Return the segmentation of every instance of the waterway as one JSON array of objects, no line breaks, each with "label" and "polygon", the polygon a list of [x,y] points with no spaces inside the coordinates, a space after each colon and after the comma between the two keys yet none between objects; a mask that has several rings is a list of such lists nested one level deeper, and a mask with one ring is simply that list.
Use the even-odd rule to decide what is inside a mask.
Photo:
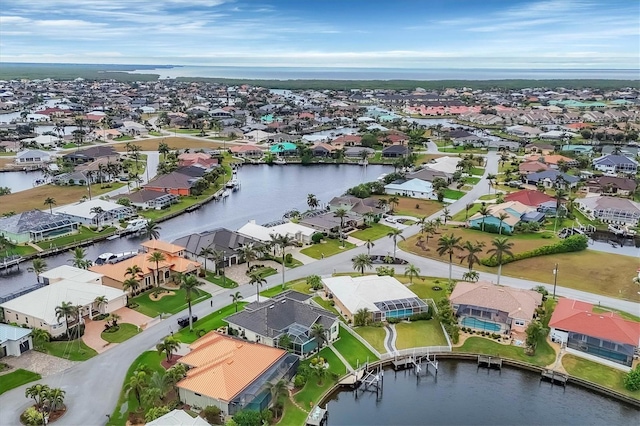
[{"label": "waterway", "polygon": [[[314,193],[322,205],[345,192],[349,188],[361,183],[375,180],[378,176],[391,170],[390,166],[372,165],[365,167],[351,165],[316,165],[312,166],[290,165],[281,166],[255,165],[244,165],[237,174],[242,188],[221,201],[213,201],[194,211],[160,223],[160,239],[171,241],[188,234],[223,227],[236,230],[252,219],[261,224],[281,219],[284,212],[294,209],[302,211],[307,209],[306,200],[309,193]],[[0,297],[35,284],[35,275],[26,271],[31,262],[25,262],[20,265],[20,272],[14,268],[7,276],[0,272]],[[93,260],[103,252],[119,252],[137,250],[143,237],[124,237],[116,240],[100,242],[86,248],[88,259]],[[71,256],[69,252],[47,258],[48,269],[67,263]]]},{"label": "waterway", "polygon": [[377,402],[375,392],[359,392],[356,400],[353,390],[336,393],[327,405],[329,413],[328,425],[423,425],[427,424],[444,425],[611,425],[637,424],[640,412],[635,408],[576,386],[569,385],[565,388],[540,381],[539,374],[507,367],[501,371],[478,369],[475,363],[464,361],[440,360],[437,379],[432,375],[418,379],[410,372],[385,371],[382,398]]}]

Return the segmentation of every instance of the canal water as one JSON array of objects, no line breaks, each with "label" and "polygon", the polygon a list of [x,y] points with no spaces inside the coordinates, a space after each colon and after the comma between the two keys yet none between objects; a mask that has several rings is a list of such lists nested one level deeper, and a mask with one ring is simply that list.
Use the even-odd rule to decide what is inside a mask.
[{"label": "canal water", "polygon": [[432,375],[418,379],[409,371],[396,373],[392,370],[385,370],[382,396],[378,401],[375,393],[359,391],[357,400],[353,391],[343,391],[335,394],[328,405],[328,426],[347,425],[492,425],[625,425],[638,424],[640,412],[631,406],[572,385],[565,388],[540,381],[539,374],[507,367],[501,371],[477,369],[476,363],[464,361],[440,360],[437,379]]},{"label": "canal water", "polygon": [[[245,165],[239,169],[238,178],[242,188],[221,201],[213,201],[194,211],[160,223],[160,239],[171,241],[188,234],[223,227],[236,230],[249,221],[254,219],[259,225],[281,219],[285,212],[294,209],[304,211],[308,208],[306,202],[308,193],[315,194],[322,206],[328,203],[333,197],[341,195],[349,188],[362,183],[375,180],[382,174],[391,171],[390,166],[372,165],[365,167],[353,165],[315,165],[311,166],[293,165]],[[26,271],[31,262],[25,262],[20,265],[20,271],[13,270],[7,275],[0,271],[0,297],[35,284],[35,275]],[[137,250],[143,237],[124,237],[116,240],[100,242],[86,248],[88,259],[93,260],[105,252],[119,252]],[[46,258],[48,269],[67,263],[72,255],[68,252]]]}]

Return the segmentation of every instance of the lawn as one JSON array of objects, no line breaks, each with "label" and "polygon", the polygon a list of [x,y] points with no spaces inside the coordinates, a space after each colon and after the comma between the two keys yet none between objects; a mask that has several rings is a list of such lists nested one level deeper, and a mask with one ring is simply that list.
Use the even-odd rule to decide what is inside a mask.
[{"label": "lawn", "polygon": [[[176,294],[169,296],[165,296],[156,301],[150,299],[151,291],[146,292],[129,300],[138,304],[138,307],[134,308],[136,311],[153,318],[157,316],[161,313],[166,314],[174,314],[188,307],[185,301],[185,290],[181,289],[171,290]],[[209,293],[199,289],[201,295],[193,296],[192,305],[196,304],[211,297]]]},{"label": "lawn", "polygon": [[333,255],[355,247],[355,245],[344,240],[344,248],[341,244],[339,240],[335,239],[324,239],[323,242],[310,246],[301,250],[300,253],[306,255],[315,259],[320,259],[324,257],[328,257]]},{"label": "lawn", "polygon": [[101,338],[106,341],[112,343],[120,343],[127,340],[140,332],[139,327],[135,325],[127,323],[118,324],[119,328],[116,332],[110,333],[105,331],[101,333]]},{"label": "lawn", "polygon": [[[213,149],[220,148],[222,144],[204,140],[197,140],[189,138],[177,137],[163,137],[164,143],[168,144],[171,149],[186,149],[184,148],[195,149],[208,148]],[[150,139],[148,140],[136,140],[134,144],[141,147],[141,151],[157,151],[159,144],[161,141],[157,139]],[[125,143],[112,145],[114,149],[120,152],[126,152]]]},{"label": "lawn", "polygon": [[287,290],[294,290],[304,294],[311,294],[312,292],[311,287],[306,283],[306,279],[299,280],[295,280],[291,281],[285,283],[285,288],[283,289],[281,285],[278,285],[266,290],[260,292],[260,295],[266,297],[270,298],[275,296]]},{"label": "lawn", "polygon": [[278,272],[277,270],[271,267],[261,267],[263,268],[258,268],[254,269],[251,273],[256,274],[262,278],[265,278],[272,275],[276,275]]},{"label": "lawn", "polygon": [[127,393],[124,388],[124,384],[127,383],[134,372],[140,366],[145,366],[154,371],[160,372],[164,370],[160,363],[165,355],[159,354],[155,351],[145,351],[132,363],[128,370],[122,385],[122,389],[117,403],[111,416],[106,424],[110,426],[124,426],[127,422],[129,412],[136,411],[139,407],[134,392]]},{"label": "lawn", "polygon": [[464,192],[448,188],[444,190],[444,198],[450,199],[457,200],[463,197],[465,194]]},{"label": "lawn", "polygon": [[467,218],[472,216],[479,211],[482,206],[481,203],[477,203],[472,205],[469,209],[468,214],[466,210],[467,209],[464,209],[457,213],[453,215],[452,219],[450,220],[457,222],[462,222],[466,221]]},{"label": "lawn", "polygon": [[37,252],[36,249],[30,246],[22,245],[17,245],[7,244],[4,249],[0,251],[0,258],[7,256],[15,255],[13,254],[24,256],[33,254]]},{"label": "lawn", "polygon": [[81,226],[78,233],[57,238],[37,243],[38,246],[45,250],[55,247],[61,247],[81,241],[89,240],[98,237],[111,234],[115,231],[115,227],[107,227],[99,231],[94,231],[86,227]]},{"label": "lawn", "polygon": [[357,368],[367,362],[377,361],[378,359],[371,350],[370,350],[340,325],[339,338],[333,345],[336,350],[345,358],[352,368]]},{"label": "lawn", "polygon": [[[313,404],[314,405],[318,403],[321,395],[327,390],[334,385],[335,381],[329,376],[323,379],[322,385],[318,385],[318,381],[317,377],[311,376],[304,388],[294,395],[295,400],[303,407],[308,407]],[[329,365],[328,369],[330,373],[334,373],[342,377],[347,371],[346,367],[333,352],[330,348],[326,347],[319,352],[319,356],[323,358]],[[301,361],[301,364],[308,364],[311,360]]]},{"label": "lawn", "polygon": [[438,320],[434,319],[426,321],[416,321],[409,323],[403,322],[396,324],[395,328],[397,333],[396,346],[398,350],[417,347],[434,346],[446,346],[448,343]]},{"label": "lawn", "polygon": [[134,140],[134,137],[127,135],[123,135],[113,139],[115,140],[113,141],[119,141],[117,142],[124,141],[130,141]]},{"label": "lawn", "polygon": [[505,345],[485,338],[472,336],[466,339],[463,345],[452,350],[459,352],[488,355],[511,359],[545,367],[553,363],[556,357],[553,349],[547,344],[539,344],[535,356],[525,355],[524,348],[511,345]]},{"label": "lawn", "polygon": [[74,361],[85,361],[97,355],[97,352],[93,349],[89,347],[80,339],[69,341],[52,341],[43,343],[38,350],[47,354]]},{"label": "lawn", "polygon": [[[184,328],[178,332],[174,334],[182,343],[191,343],[199,338],[198,334],[204,332],[206,333],[227,325],[227,323],[223,320],[236,312],[235,304],[231,304],[196,321],[193,325],[193,331],[190,331],[188,327]],[[238,311],[241,311],[247,304],[246,302],[238,302]]]},{"label": "lawn", "polygon": [[277,424],[285,426],[298,425],[300,426],[305,424],[308,414],[307,412],[303,411],[293,404],[290,398],[284,398],[284,413],[280,420]]},{"label": "lawn", "polygon": [[618,369],[588,360],[579,357],[571,354],[565,354],[562,359],[562,364],[566,371],[571,375],[600,385],[629,396],[636,399],[640,399],[640,391],[631,392],[624,387],[623,380],[626,373]]},{"label": "lawn", "polygon": [[487,149],[479,148],[465,148],[462,146],[456,146],[458,147],[440,148],[439,147],[439,152],[450,153],[461,153],[485,154],[487,153]]},{"label": "lawn", "polygon": [[394,228],[378,223],[374,223],[365,229],[354,232],[349,235],[363,241],[372,240],[376,240],[387,236],[387,234]]},{"label": "lawn", "polygon": [[[0,215],[11,211],[20,212],[36,209],[48,211],[48,206],[44,205],[44,200],[49,197],[54,198],[58,206],[60,206],[80,201],[83,196],[88,196],[87,187],[79,185],[69,186],[50,185],[43,185],[30,189],[2,196],[2,201],[0,204]],[[91,185],[91,192],[93,197],[97,197],[102,194],[119,188],[125,185],[124,183],[110,183],[110,187],[101,188],[100,184]]]},{"label": "lawn", "polygon": [[464,178],[464,183],[470,185],[475,185],[480,182],[481,178],[477,177],[466,177],[468,178]]},{"label": "lawn", "polygon": [[225,277],[216,274],[210,271],[206,271],[206,275],[205,279],[210,282],[221,287],[226,288],[235,288],[239,285],[233,280],[225,276]]},{"label": "lawn", "polygon": [[[437,212],[443,208],[442,204],[436,201],[430,200],[424,200],[413,198],[398,196],[399,202],[395,207],[393,213],[398,215],[418,217],[427,217]],[[387,197],[384,196],[377,196],[378,199]]]},{"label": "lawn", "polygon": [[366,326],[364,327],[360,327],[354,328],[354,331],[362,337],[374,347],[378,352],[382,354],[387,352],[384,345],[385,331],[383,327],[375,326]]},{"label": "lawn", "polygon": [[472,167],[471,169],[471,173],[469,174],[476,176],[482,176],[484,175],[485,169],[480,167]]},{"label": "lawn", "polygon": [[178,201],[178,202],[165,209],[158,210],[154,209],[145,210],[140,212],[140,215],[146,218],[151,219],[156,221],[177,212],[181,212],[215,194],[220,188],[222,182],[219,178],[214,184],[204,191],[202,195],[196,196],[191,195],[189,196],[181,196]]},{"label": "lawn", "polygon": [[317,296],[311,299],[323,308],[335,314],[340,318],[342,318],[340,314],[335,307],[331,305],[329,301],[324,299],[319,296]]},{"label": "lawn", "polygon": [[18,369],[12,372],[1,376],[0,385],[0,395],[10,390],[30,382],[41,379],[41,375],[27,370],[22,369]]}]

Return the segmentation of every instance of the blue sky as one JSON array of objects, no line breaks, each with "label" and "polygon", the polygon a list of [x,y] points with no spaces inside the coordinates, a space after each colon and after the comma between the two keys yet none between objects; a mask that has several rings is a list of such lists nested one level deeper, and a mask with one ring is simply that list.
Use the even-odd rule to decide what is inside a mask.
[{"label": "blue sky", "polygon": [[640,2],[635,0],[286,0],[3,0],[0,15],[0,62],[31,62],[212,65],[442,68],[640,68]]}]

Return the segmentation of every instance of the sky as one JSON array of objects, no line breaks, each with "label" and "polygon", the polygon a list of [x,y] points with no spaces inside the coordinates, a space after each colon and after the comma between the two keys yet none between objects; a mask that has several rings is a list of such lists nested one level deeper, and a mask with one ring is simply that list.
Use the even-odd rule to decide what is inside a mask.
[{"label": "sky", "polygon": [[559,68],[640,69],[640,2],[635,0],[270,0],[3,0],[0,15],[0,62],[27,62],[170,65],[435,68]]}]

